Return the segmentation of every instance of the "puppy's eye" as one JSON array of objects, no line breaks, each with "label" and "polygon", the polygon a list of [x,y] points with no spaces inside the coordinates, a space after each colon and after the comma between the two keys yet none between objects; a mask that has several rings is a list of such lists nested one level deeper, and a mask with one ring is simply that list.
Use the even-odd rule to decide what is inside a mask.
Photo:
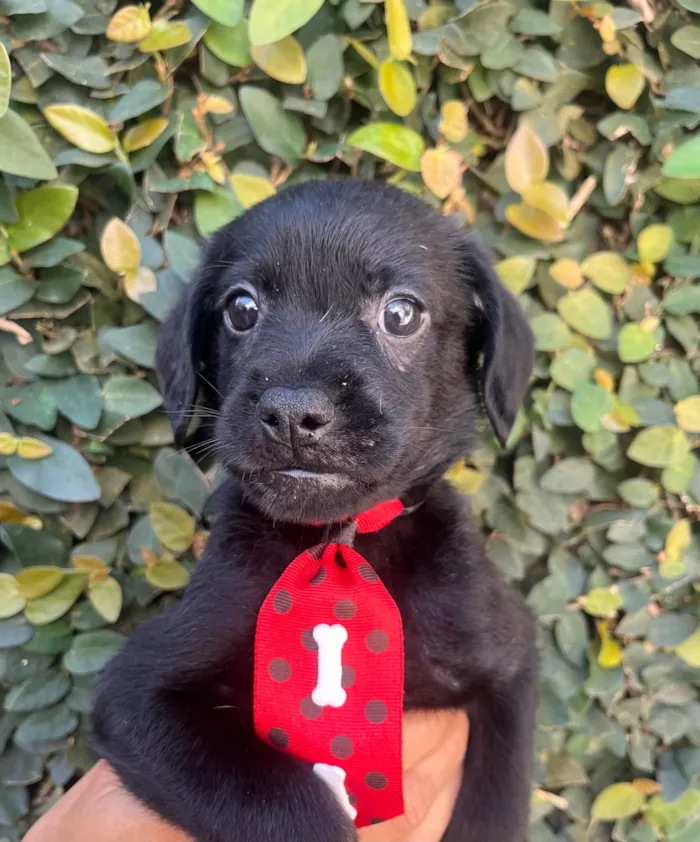
[{"label": "puppy's eye", "polygon": [[233,295],[228,301],[224,315],[224,320],[227,327],[231,332],[238,333],[245,332],[253,328],[258,321],[259,311],[258,305],[254,297],[247,291],[241,290]]},{"label": "puppy's eye", "polygon": [[385,333],[395,336],[406,337],[415,333],[421,325],[423,313],[419,305],[413,300],[406,298],[396,298],[388,303],[381,312],[379,320],[380,327]]}]

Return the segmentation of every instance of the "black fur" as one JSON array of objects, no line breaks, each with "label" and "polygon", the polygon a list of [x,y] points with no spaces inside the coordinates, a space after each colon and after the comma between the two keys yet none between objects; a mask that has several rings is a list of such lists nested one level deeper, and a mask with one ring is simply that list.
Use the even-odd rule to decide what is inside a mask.
[{"label": "black fur", "polygon": [[[326,785],[306,765],[258,742],[252,729],[252,653],[257,609],[282,570],[300,551],[321,541],[327,530],[302,524],[332,523],[392,497],[425,501],[417,510],[378,533],[357,538],[357,548],[376,568],[401,609],[405,633],[405,708],[466,708],[472,722],[463,783],[445,842],[525,842],[537,679],[533,621],[521,598],[505,584],[485,556],[469,523],[466,503],[440,476],[468,450],[481,401],[500,441],[506,439],[527,386],[533,356],[531,335],[519,306],[497,280],[482,246],[408,194],[385,185],[351,182],[307,183],[260,204],[212,237],[198,274],[162,329],[156,365],[179,442],[184,440],[197,394],[217,414],[213,434],[218,456],[231,478],[218,494],[218,513],[206,552],[179,606],[139,627],[103,676],[94,716],[97,745],[131,792],[200,842],[349,842],[357,837]],[[332,400],[335,417],[312,446],[292,448],[267,437],[256,411],[267,388],[317,388]],[[390,338],[377,327],[377,312],[394,293],[415,296],[428,314],[421,330],[411,339]],[[258,291],[261,316],[254,330],[235,338],[225,328],[222,314],[227,292],[242,285]],[[276,472],[292,468],[337,475],[337,481],[300,480]]]}]

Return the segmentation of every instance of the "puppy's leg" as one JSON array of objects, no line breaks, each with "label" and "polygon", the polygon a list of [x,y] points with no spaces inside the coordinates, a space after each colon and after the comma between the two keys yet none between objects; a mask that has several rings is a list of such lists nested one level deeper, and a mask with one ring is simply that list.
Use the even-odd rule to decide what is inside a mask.
[{"label": "puppy's leg", "polygon": [[509,686],[493,693],[487,693],[469,705],[470,731],[462,784],[452,818],[442,842],[526,842],[531,792],[532,740],[537,700],[537,663],[533,656],[533,663],[526,665]]},{"label": "puppy's leg", "polygon": [[[351,842],[356,838],[354,827],[328,785],[307,765],[268,746],[255,737],[251,721],[248,679],[243,678],[226,705],[217,694],[217,684],[230,679],[237,664],[246,663],[240,629],[246,606],[225,585],[217,589],[201,567],[179,607],[142,625],[130,638],[125,648],[109,666],[100,687],[95,710],[95,732],[98,751],[113,765],[127,789],[167,820],[187,831],[198,842]],[[199,600],[206,595],[208,610]],[[228,616],[228,623],[222,615],[222,607]]]}]

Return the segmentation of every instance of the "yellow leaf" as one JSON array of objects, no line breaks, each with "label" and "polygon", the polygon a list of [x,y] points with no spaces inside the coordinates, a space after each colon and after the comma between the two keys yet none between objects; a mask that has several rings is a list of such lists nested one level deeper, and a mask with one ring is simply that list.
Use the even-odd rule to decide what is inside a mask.
[{"label": "yellow leaf", "polygon": [[409,68],[404,63],[396,61],[390,59],[382,63],[379,70],[379,90],[386,103],[393,112],[400,116],[408,116],[415,106],[416,98],[416,88],[414,78]]},{"label": "yellow leaf", "polygon": [[362,58],[373,68],[378,71],[380,67],[380,63],[370,49],[360,42],[355,39],[350,39],[349,43]]},{"label": "yellow leaf", "polygon": [[598,657],[598,664],[602,667],[608,669],[616,668],[621,664],[623,656],[623,651],[619,644],[610,634],[607,623],[602,620],[596,622],[596,626],[601,640],[601,645]]},{"label": "yellow leaf", "polygon": [[88,588],[88,598],[95,610],[109,623],[116,623],[121,613],[123,598],[122,590],[120,585],[114,578],[108,577],[102,581],[91,582]]},{"label": "yellow leaf", "polygon": [[385,15],[390,53],[392,57],[398,60],[405,60],[410,58],[412,49],[412,37],[410,23],[404,0],[385,0]]},{"label": "yellow leaf", "polygon": [[44,458],[53,452],[51,446],[37,439],[30,437],[24,437],[19,439],[17,446],[17,454],[22,458],[32,460]]},{"label": "yellow leaf", "polygon": [[668,225],[659,224],[655,224],[645,228],[639,235],[637,239],[637,249],[642,264],[656,264],[664,260],[668,254],[674,242],[674,237],[672,228]]},{"label": "yellow leaf", "polygon": [[530,237],[548,242],[560,242],[564,236],[564,230],[562,224],[546,213],[523,203],[508,206],[505,212],[507,220],[520,231]]},{"label": "yellow leaf", "polygon": [[675,653],[683,660],[691,666],[695,668],[700,668],[700,628],[674,649]]},{"label": "yellow leaf", "polygon": [[535,258],[515,256],[507,258],[495,264],[494,268],[502,281],[514,295],[518,295],[524,291],[529,285],[534,275],[537,262]]},{"label": "yellow leaf", "polygon": [[677,562],[682,560],[684,552],[690,545],[692,538],[690,522],[687,518],[676,520],[667,534],[664,547],[664,552],[666,560],[670,562]]},{"label": "yellow leaf", "polygon": [[445,475],[446,479],[460,492],[468,495],[475,494],[482,487],[484,480],[484,475],[478,471],[466,466],[463,460],[453,466]]},{"label": "yellow leaf", "polygon": [[189,548],[194,537],[195,525],[192,516],[179,506],[169,503],[152,503],[149,510],[151,525],[154,532],[163,545],[174,552],[183,552]]},{"label": "yellow leaf", "polygon": [[226,179],[226,169],[221,160],[220,156],[213,152],[209,151],[204,151],[200,154],[200,158],[206,169],[208,174],[215,183],[222,185]]},{"label": "yellow leaf", "polygon": [[581,270],[584,276],[590,280],[599,289],[610,294],[622,294],[626,289],[628,277],[628,268],[624,259],[617,253],[610,251],[603,251],[595,253],[584,260],[581,265]]},{"label": "yellow leaf", "polygon": [[634,779],[632,783],[635,788],[643,795],[648,796],[654,795],[662,790],[662,786],[656,780],[643,778],[639,779]]},{"label": "yellow leaf", "polygon": [[127,130],[122,141],[123,148],[128,152],[133,152],[148,146],[156,140],[168,125],[168,121],[164,118],[151,118],[141,122]]},{"label": "yellow leaf", "polygon": [[203,113],[226,114],[233,112],[233,105],[229,100],[222,96],[210,94],[200,96],[199,103],[200,108]]},{"label": "yellow leaf", "polygon": [[25,513],[14,504],[8,501],[0,501],[0,523],[22,523],[26,518]]},{"label": "yellow leaf", "polygon": [[84,107],[76,105],[50,105],[44,111],[44,115],[51,126],[72,144],[84,151],[99,154],[107,153],[115,147],[115,137],[106,121],[96,113]]},{"label": "yellow leaf", "polygon": [[462,158],[456,151],[443,148],[425,150],[421,160],[421,171],[424,182],[434,195],[441,199],[447,198],[453,190],[461,184],[462,172]]},{"label": "yellow leaf", "polygon": [[185,587],[189,581],[189,574],[184,566],[175,561],[161,560],[156,564],[147,568],[146,573],[146,579],[153,585],[163,590],[178,590]]},{"label": "yellow leaf", "polygon": [[615,383],[613,376],[608,370],[600,368],[595,369],[593,376],[595,383],[609,393],[614,393]]},{"label": "yellow leaf", "polygon": [[119,42],[131,43],[139,41],[147,36],[151,28],[151,24],[148,7],[144,6],[129,5],[122,8],[113,15],[105,33],[108,39]]},{"label": "yellow leaf", "polygon": [[598,28],[599,33],[603,42],[606,43],[613,43],[616,39],[617,33],[614,21],[609,15],[605,15],[600,21]]},{"label": "yellow leaf", "polygon": [[683,575],[686,571],[686,565],[682,560],[674,561],[665,560],[659,564],[659,576],[663,579],[676,579]]},{"label": "yellow leaf", "polygon": [[684,399],[675,404],[674,409],[679,427],[686,432],[696,433],[700,433],[700,396],[695,395]]},{"label": "yellow leaf", "polygon": [[630,265],[628,272],[628,278],[630,285],[637,286],[649,286],[655,273],[653,265],[650,273],[648,266],[638,263],[634,263]]},{"label": "yellow leaf", "polygon": [[562,188],[549,182],[542,182],[526,187],[522,193],[523,201],[528,205],[544,212],[563,224],[567,224],[569,203],[568,197]]},{"label": "yellow leaf", "polygon": [[450,100],[443,103],[441,110],[441,117],[439,127],[441,134],[451,143],[458,143],[464,139],[468,130],[467,112],[464,103],[458,100]]},{"label": "yellow leaf", "polygon": [[578,288],[583,284],[584,280],[578,263],[572,259],[568,258],[561,258],[553,263],[549,270],[550,276],[560,285],[568,289],[574,290]]},{"label": "yellow leaf", "polygon": [[505,156],[505,172],[508,185],[516,192],[522,194],[525,189],[544,180],[549,169],[549,154],[547,148],[539,137],[527,123],[521,123],[507,145]]},{"label": "yellow leaf", "polygon": [[19,613],[26,606],[26,600],[19,595],[17,583],[14,576],[4,573],[0,573],[0,620],[7,619]]},{"label": "yellow leaf", "polygon": [[157,292],[157,281],[153,272],[150,268],[141,266],[134,270],[127,271],[124,275],[124,289],[127,296],[133,301],[139,303],[141,295],[145,293]]},{"label": "yellow leaf", "polygon": [[174,22],[162,19],[153,22],[149,33],[139,44],[138,48],[140,52],[147,53],[172,49],[188,43],[192,37],[191,31],[184,22]]},{"label": "yellow leaf", "polygon": [[643,72],[635,65],[629,64],[608,67],[605,79],[605,86],[609,97],[619,108],[627,110],[632,108],[643,91],[645,83]]},{"label": "yellow leaf", "polygon": [[87,574],[91,580],[96,581],[104,580],[109,574],[109,569],[103,560],[96,556],[90,555],[75,555],[72,559],[73,566],[77,569]]},{"label": "yellow leaf", "polygon": [[58,568],[47,566],[32,566],[19,571],[15,577],[17,584],[17,591],[20,597],[26,600],[39,598],[49,593],[60,583],[63,577],[63,572]]},{"label": "yellow leaf", "polygon": [[231,186],[238,198],[246,209],[276,194],[276,190],[269,180],[261,177],[240,173],[235,173],[230,178]]},{"label": "yellow leaf", "polygon": [[141,258],[141,248],[138,239],[131,229],[119,218],[113,217],[104,228],[100,241],[100,248],[103,259],[108,268],[115,272],[123,274],[136,271],[139,267]]},{"label": "yellow leaf", "polygon": [[653,316],[649,316],[642,319],[639,324],[639,328],[643,333],[650,334],[654,333],[659,326],[662,321],[657,317]]},{"label": "yellow leaf", "polygon": [[614,821],[632,816],[639,812],[644,804],[644,797],[631,783],[624,782],[612,784],[601,791],[593,803],[591,810],[592,816],[601,821]]},{"label": "yellow leaf", "polygon": [[18,444],[18,439],[14,435],[7,433],[0,433],[0,455],[12,455],[16,452]]},{"label": "yellow leaf", "polygon": [[43,524],[40,518],[34,515],[31,515],[26,517],[21,521],[22,525],[35,531],[39,531],[43,528]]},{"label": "yellow leaf", "polygon": [[307,73],[306,57],[298,41],[290,35],[278,41],[263,45],[255,45],[251,47],[251,56],[256,65],[270,77],[282,82],[290,84],[300,84],[305,81]]}]

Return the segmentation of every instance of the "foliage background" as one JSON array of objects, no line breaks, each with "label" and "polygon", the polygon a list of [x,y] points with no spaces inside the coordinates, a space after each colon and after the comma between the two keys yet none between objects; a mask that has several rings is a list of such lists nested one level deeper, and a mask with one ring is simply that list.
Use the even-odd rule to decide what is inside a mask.
[{"label": "foliage background", "polygon": [[301,180],[350,175],[388,179],[480,229],[499,255],[498,271],[527,309],[539,349],[532,387],[506,452],[498,451],[488,431],[469,463],[456,466],[451,479],[472,498],[494,561],[526,594],[541,623],[543,675],[530,841],[690,842],[700,838],[700,544],[694,530],[700,505],[698,357],[700,297],[700,108],[700,1],[587,3],[564,0],[385,0],[253,0],[172,0],[118,10],[116,0],[0,0],[0,413],[0,840],[14,841],[93,760],[89,745],[91,692],[97,677],[133,625],[176,598],[206,541],[201,512],[213,477],[188,454],[175,452],[152,370],[157,325],[191,276],[200,239],[263,197]]}]

